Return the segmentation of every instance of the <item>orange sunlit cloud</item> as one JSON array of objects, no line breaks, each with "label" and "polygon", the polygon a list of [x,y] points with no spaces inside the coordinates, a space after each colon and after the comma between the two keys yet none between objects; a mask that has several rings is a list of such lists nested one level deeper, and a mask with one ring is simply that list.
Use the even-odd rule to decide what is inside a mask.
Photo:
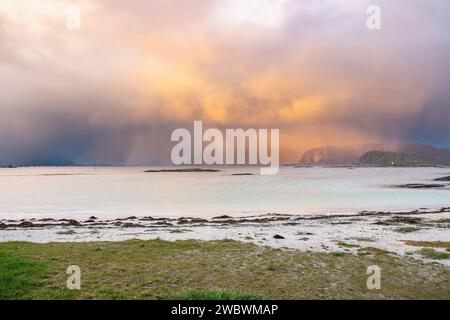
[{"label": "orange sunlit cloud", "polygon": [[[5,116],[0,119],[1,162],[45,162],[46,157],[83,163],[93,160],[115,163],[163,163],[169,160],[170,131],[179,126],[191,127],[193,120],[202,120],[208,126],[281,128],[281,161],[296,162],[305,149],[321,145],[416,139],[438,143],[448,142],[450,128],[435,113],[449,115],[448,76],[450,68],[448,34],[448,19],[432,5],[425,11],[423,2],[402,0],[395,4],[386,0],[380,1],[380,7],[389,6],[383,17],[383,30],[371,33],[365,26],[367,1],[352,2],[337,0],[322,1],[266,0],[239,1],[229,0],[178,1],[60,0],[3,0],[0,4],[0,109]],[[81,29],[76,31],[66,29],[66,7],[70,4],[79,4],[82,14]],[[421,115],[430,121],[430,126],[420,120]],[[449,6],[446,2],[437,0],[442,6]]]}]

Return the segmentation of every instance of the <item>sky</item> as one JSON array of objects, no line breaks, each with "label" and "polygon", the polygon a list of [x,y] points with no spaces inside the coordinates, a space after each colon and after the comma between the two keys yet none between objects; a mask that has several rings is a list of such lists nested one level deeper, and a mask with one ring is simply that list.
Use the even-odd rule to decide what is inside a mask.
[{"label": "sky", "polygon": [[[202,120],[205,127],[224,128],[280,128],[281,162],[297,162],[304,150],[312,147],[373,142],[417,142],[450,147],[450,2],[446,0],[245,0],[0,0],[0,165],[102,164],[133,165],[170,163],[171,133],[176,128],[192,128],[193,120]],[[381,10],[381,30],[369,30],[366,25],[368,5],[377,4]],[[81,10],[81,27],[78,31],[67,28],[67,7],[76,4]]]}]

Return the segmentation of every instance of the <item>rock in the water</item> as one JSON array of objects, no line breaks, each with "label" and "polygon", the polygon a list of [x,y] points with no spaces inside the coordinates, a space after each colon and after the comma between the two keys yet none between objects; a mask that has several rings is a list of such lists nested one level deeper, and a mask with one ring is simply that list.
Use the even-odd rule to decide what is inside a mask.
[{"label": "rock in the water", "polygon": [[450,181],[450,176],[447,176],[445,177],[434,179],[434,181]]},{"label": "rock in the water", "polygon": [[272,237],[275,239],[284,239],[286,238],[278,234],[277,234]]},{"label": "rock in the water", "polygon": [[68,220],[67,221],[65,225],[72,226],[81,226],[81,223],[80,222],[75,220],[70,219]]},{"label": "rock in the water", "polygon": [[31,228],[35,226],[32,222],[26,221],[22,222],[21,222],[18,226],[22,228]]},{"label": "rock in the water", "polygon": [[126,228],[131,228],[142,227],[142,225],[128,222],[121,224],[121,227]]},{"label": "rock in the water", "polygon": [[214,219],[230,219],[233,217],[226,215],[220,215],[222,216],[218,216],[211,218]]},{"label": "rock in the water", "polygon": [[401,188],[420,189],[430,189],[437,188],[439,189],[447,187],[445,186],[447,185],[439,184],[426,184],[418,183],[414,183],[412,184],[396,185],[393,187]]}]

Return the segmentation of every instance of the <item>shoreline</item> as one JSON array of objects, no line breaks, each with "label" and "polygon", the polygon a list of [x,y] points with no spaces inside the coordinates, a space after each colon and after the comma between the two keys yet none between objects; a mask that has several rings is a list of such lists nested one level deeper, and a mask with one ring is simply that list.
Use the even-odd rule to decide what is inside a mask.
[{"label": "shoreline", "polygon": [[124,218],[102,219],[92,216],[85,220],[45,218],[15,219],[0,219],[0,242],[22,241],[39,243],[62,242],[122,241],[133,239],[147,240],[158,239],[170,241],[183,240],[197,240],[206,241],[226,239],[252,243],[257,245],[305,251],[337,253],[358,253],[365,248],[371,248],[402,256],[408,256],[425,261],[432,261],[450,267],[450,258],[445,256],[449,253],[450,233],[450,206],[433,210],[418,210],[397,212],[363,211],[355,214],[303,215],[293,215],[272,213],[259,215],[236,217],[224,215],[206,219],[194,217],[142,217],[132,216]]}]

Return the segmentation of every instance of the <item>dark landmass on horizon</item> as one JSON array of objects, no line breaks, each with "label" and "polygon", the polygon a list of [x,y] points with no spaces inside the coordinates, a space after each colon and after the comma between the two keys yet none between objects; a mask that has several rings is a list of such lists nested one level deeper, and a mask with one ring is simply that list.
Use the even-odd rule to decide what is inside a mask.
[{"label": "dark landmass on horizon", "polygon": [[386,144],[364,144],[340,146],[327,146],[306,150],[297,165],[302,166],[392,166],[421,167],[426,166],[450,166],[450,149],[444,148],[440,148],[429,145],[412,143]]}]

